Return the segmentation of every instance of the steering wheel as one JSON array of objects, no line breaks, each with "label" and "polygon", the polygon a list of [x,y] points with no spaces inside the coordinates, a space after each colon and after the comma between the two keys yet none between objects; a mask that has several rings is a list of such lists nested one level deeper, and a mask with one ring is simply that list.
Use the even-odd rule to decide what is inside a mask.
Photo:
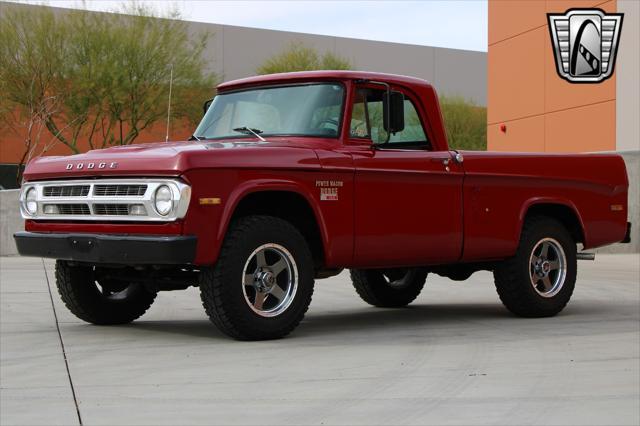
[{"label": "steering wheel", "polygon": [[323,128],[324,123],[325,124],[329,124],[335,126],[335,130],[337,131],[339,127],[339,121],[335,119],[329,118],[325,118],[318,123],[317,128]]}]

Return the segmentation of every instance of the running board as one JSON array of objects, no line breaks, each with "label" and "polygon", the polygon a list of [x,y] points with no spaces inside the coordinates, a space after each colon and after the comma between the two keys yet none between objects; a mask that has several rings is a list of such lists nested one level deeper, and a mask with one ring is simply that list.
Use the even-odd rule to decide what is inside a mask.
[{"label": "running board", "polygon": [[595,260],[595,253],[591,253],[581,252],[582,253],[577,253],[576,256],[577,260],[588,260],[592,261]]}]

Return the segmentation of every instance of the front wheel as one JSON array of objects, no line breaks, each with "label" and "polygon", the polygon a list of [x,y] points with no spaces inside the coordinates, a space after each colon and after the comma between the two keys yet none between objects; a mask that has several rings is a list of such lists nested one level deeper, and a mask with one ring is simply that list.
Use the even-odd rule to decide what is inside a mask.
[{"label": "front wheel", "polygon": [[200,274],[201,298],[205,309],[212,322],[224,333],[240,340],[262,340],[279,338],[288,334],[300,323],[310,304],[314,283],[314,273],[312,257],[305,239],[295,227],[282,219],[266,216],[250,216],[238,220],[231,227],[225,239],[215,268],[204,268]]},{"label": "front wheel", "polygon": [[527,220],[523,228],[519,245],[515,256],[504,261],[494,271],[494,281],[499,296],[504,305],[514,314],[525,317],[546,317],[555,315],[562,311],[571,298],[575,285],[577,271],[576,244],[564,226],[554,219],[546,217],[534,217]]},{"label": "front wheel", "polygon": [[66,306],[75,316],[84,321],[99,325],[108,325],[123,324],[131,322],[143,315],[155,300],[157,293],[149,291],[140,283],[112,280],[103,277],[95,267],[89,266],[71,266],[66,261],[57,260],[55,270],[56,282],[59,293]]}]

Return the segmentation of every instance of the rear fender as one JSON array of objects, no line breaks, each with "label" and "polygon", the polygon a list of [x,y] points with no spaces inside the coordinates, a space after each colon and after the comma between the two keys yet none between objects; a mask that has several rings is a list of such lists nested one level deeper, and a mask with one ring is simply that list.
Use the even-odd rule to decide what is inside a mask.
[{"label": "rear fender", "polygon": [[543,205],[554,205],[568,208],[574,215],[577,218],[579,227],[584,239],[583,243],[586,245],[588,238],[583,220],[574,203],[566,199],[555,197],[535,197],[527,200],[523,205],[520,211],[517,231],[515,237],[516,237],[515,241],[519,242],[522,230],[526,216],[532,207]]}]

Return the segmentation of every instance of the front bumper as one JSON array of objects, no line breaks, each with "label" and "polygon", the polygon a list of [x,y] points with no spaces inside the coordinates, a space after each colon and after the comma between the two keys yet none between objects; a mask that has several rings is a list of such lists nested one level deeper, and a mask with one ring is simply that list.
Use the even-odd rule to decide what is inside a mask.
[{"label": "front bumper", "polygon": [[196,254],[197,236],[133,236],[125,235],[50,233],[26,232],[15,232],[14,237],[19,255],[51,258],[64,260],[93,263],[104,263],[134,265],[149,264],[165,265],[172,264],[176,265],[193,263]]}]

